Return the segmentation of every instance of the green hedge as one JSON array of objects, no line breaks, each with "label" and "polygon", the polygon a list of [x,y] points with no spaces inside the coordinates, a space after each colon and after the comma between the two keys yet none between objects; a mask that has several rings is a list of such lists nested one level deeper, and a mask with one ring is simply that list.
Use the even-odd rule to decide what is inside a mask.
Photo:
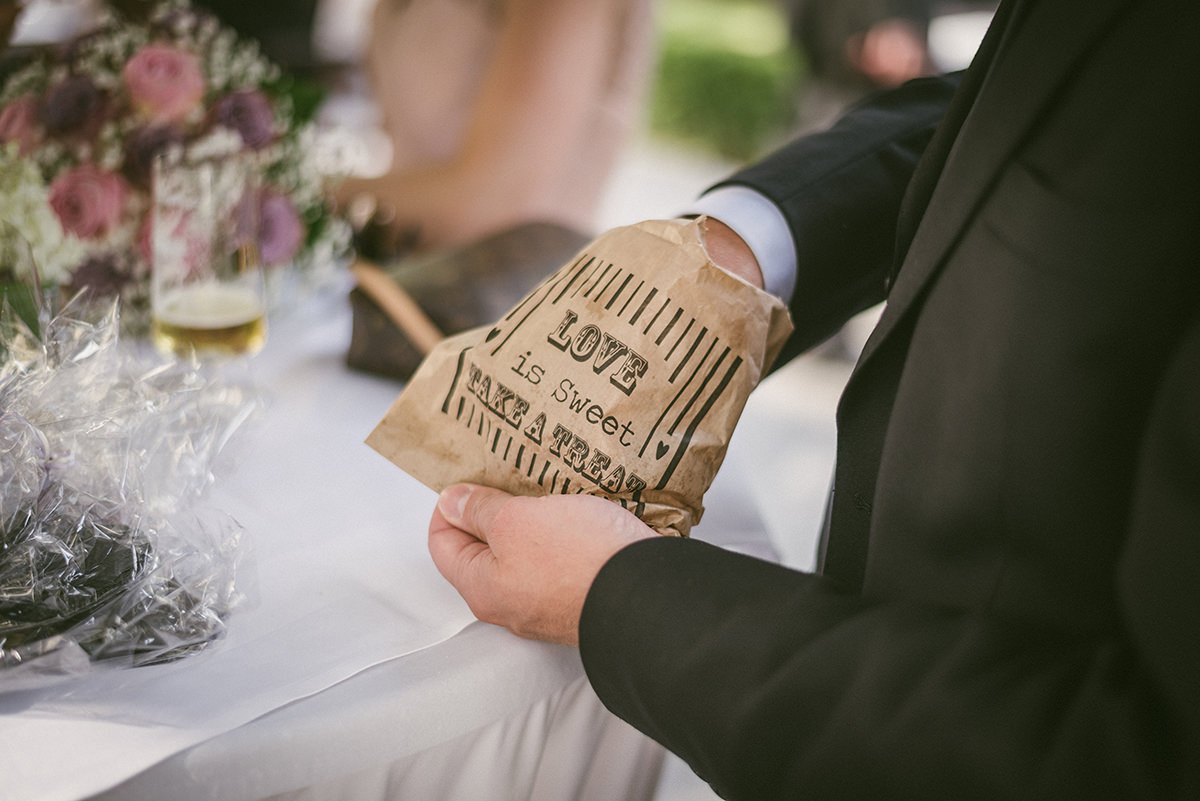
[{"label": "green hedge", "polygon": [[735,161],[751,160],[786,132],[794,120],[796,102],[803,75],[803,61],[787,39],[785,22],[777,7],[767,0],[668,0],[660,6],[659,62],[650,111],[650,127],[655,136],[680,141]]}]

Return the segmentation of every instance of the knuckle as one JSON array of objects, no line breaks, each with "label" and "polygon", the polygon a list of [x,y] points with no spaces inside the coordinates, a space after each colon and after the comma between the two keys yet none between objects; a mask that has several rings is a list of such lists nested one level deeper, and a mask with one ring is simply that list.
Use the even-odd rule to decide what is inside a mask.
[{"label": "knuckle", "polygon": [[475,491],[470,498],[464,511],[464,516],[471,520],[476,526],[485,529],[491,529],[503,522],[507,508],[513,497],[499,491],[487,489]]}]

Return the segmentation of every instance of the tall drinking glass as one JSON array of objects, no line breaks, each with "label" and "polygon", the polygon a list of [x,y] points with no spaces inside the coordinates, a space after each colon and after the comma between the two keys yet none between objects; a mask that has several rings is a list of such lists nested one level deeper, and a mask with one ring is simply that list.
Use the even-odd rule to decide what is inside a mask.
[{"label": "tall drinking glass", "polygon": [[258,253],[258,176],[251,156],[236,155],[193,161],[164,158],[155,161],[152,228],[152,326],[154,342],[161,352],[183,356],[229,356],[255,353],[263,346],[266,336],[266,290]]}]

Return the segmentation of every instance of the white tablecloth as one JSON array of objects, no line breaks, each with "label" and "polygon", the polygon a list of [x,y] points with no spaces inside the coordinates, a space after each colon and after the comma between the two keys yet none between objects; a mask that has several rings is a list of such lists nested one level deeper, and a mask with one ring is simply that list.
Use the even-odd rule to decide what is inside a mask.
[{"label": "white tablecloth", "polygon": [[[213,648],[173,664],[98,674],[56,688],[0,694],[0,799],[54,801],[102,795],[114,799],[254,799],[286,794],[293,799],[442,798],[650,798],[661,755],[657,747],[603,710],[586,684],[576,649],[521,640],[500,629],[475,622],[463,602],[434,569],[424,539],[435,495],[361,443],[401,389],[396,382],[355,373],[343,365],[351,322],[343,291],[308,301],[303,311],[272,322],[269,343],[248,369],[267,397],[266,412],[234,441],[209,503],[234,515],[246,530],[248,603],[231,618],[228,636]],[[706,499],[708,513],[693,535],[772,558],[766,533],[735,468],[727,464]]]}]

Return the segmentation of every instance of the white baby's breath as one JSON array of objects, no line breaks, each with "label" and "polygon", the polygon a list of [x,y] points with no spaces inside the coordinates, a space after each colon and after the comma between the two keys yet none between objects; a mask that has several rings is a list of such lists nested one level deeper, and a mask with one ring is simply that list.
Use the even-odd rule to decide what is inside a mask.
[{"label": "white baby's breath", "polygon": [[[0,218],[10,223],[28,242],[42,282],[50,285],[67,282],[72,270],[84,257],[84,247],[77,238],[66,233],[49,205],[47,188],[35,164],[19,155],[15,144],[0,145]],[[15,278],[31,283],[34,276],[18,274]]]}]

